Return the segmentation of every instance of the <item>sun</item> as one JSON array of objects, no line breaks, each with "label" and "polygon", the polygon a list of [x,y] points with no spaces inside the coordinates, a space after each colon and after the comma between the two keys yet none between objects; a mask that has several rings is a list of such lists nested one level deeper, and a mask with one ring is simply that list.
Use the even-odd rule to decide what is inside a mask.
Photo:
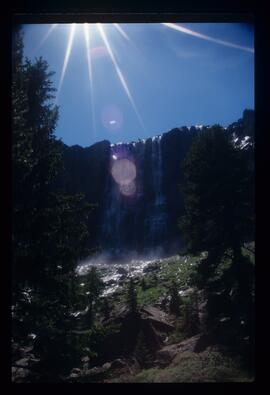
[{"label": "sun", "polygon": [[[98,33],[102,39],[109,55],[120,83],[135,114],[141,127],[146,131],[146,127],[135,102],[127,81],[117,61],[110,44],[106,30],[104,25],[100,23],[85,23],[81,24],[73,23],[70,26],[66,49],[56,96],[56,103],[58,102],[64,81],[66,72],[71,56],[74,38],[78,27],[83,29],[85,45],[88,73],[90,94],[93,129],[95,134],[96,126],[94,107],[95,107],[94,98],[93,79],[94,81],[92,62],[92,35]],[[183,34],[187,34],[200,39],[206,40],[219,45],[223,45],[240,50],[254,53],[254,49],[242,46],[229,42],[215,38],[199,33],[175,23],[160,23],[161,26],[171,29],[175,32],[179,32]],[[130,37],[118,23],[111,24],[126,42],[132,44]],[[56,29],[60,25],[56,24],[52,24],[36,49],[39,49]]]},{"label": "sun", "polygon": [[[123,74],[123,72],[117,62],[111,46],[108,39],[104,26],[100,23],[91,24],[87,23],[79,24],[73,22],[70,26],[68,39],[63,63],[55,101],[57,103],[59,99],[64,81],[67,68],[70,60],[74,38],[76,31],[80,26],[83,29],[84,35],[88,71],[89,85],[91,100],[91,105],[93,129],[95,134],[96,127],[95,123],[94,101],[93,78],[93,71],[91,55],[91,39],[94,31],[98,31],[103,41],[114,67],[120,83],[133,109],[142,128],[146,130],[144,123],[135,103],[127,81]],[[120,25],[117,22],[112,24],[126,42],[131,42],[130,38]],[[58,24],[52,24],[37,48],[35,49],[39,49],[58,26]]]}]

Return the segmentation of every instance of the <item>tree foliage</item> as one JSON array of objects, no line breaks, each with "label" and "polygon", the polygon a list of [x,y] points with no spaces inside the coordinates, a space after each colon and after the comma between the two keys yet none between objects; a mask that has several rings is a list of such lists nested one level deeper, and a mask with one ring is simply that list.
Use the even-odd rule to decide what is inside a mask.
[{"label": "tree foliage", "polygon": [[86,243],[88,237],[87,220],[91,207],[86,204],[83,196],[67,196],[54,190],[53,182],[61,166],[62,152],[62,143],[56,139],[54,134],[60,109],[52,102],[55,90],[52,85],[51,78],[53,74],[49,69],[47,62],[41,58],[31,61],[23,58],[23,38],[21,29],[16,28],[13,35],[12,116],[12,188],[13,211],[12,220],[13,270],[12,302],[13,308],[13,336],[17,343],[27,343],[27,337],[31,332],[36,335],[36,351],[47,370],[53,376],[67,367],[75,349],[71,330],[76,324],[73,312],[78,306],[78,284],[75,274],[77,261],[88,254]]},{"label": "tree foliage", "polygon": [[[219,326],[219,320],[226,314],[230,316],[234,332],[240,333],[241,322],[244,322],[250,337],[252,337],[253,313],[253,285],[254,275],[253,266],[242,254],[243,243],[254,240],[254,224],[255,220],[254,205],[254,181],[253,146],[246,148],[234,144],[234,136],[231,131],[227,131],[217,125],[211,128],[203,130],[195,140],[183,164],[183,169],[185,180],[184,190],[185,200],[185,213],[179,223],[187,242],[189,251],[193,253],[207,251],[207,257],[203,259],[199,267],[198,286],[204,287],[208,294],[208,314],[213,329],[215,325]],[[210,311],[210,300],[215,307],[215,312]],[[223,261],[228,261],[228,255],[231,261],[229,265],[225,265]],[[248,128],[247,133],[253,137],[254,133]],[[238,122],[237,127],[241,126],[245,122]],[[246,135],[245,131],[241,131],[241,136]],[[245,113],[245,118],[250,114]]]},{"label": "tree foliage", "polygon": [[104,287],[104,284],[100,277],[99,273],[95,267],[91,267],[90,271],[89,272],[86,277],[85,292],[86,290],[87,300],[87,306],[88,310],[87,317],[87,321],[88,325],[92,326],[94,321],[95,315],[95,311],[97,306],[98,299]]},{"label": "tree foliage", "polygon": [[175,314],[176,316],[180,316],[181,312],[181,308],[182,302],[181,298],[178,293],[177,285],[176,284],[174,280],[172,283],[169,291],[170,295],[169,309],[171,313]]},{"label": "tree foliage", "polygon": [[235,148],[230,135],[223,129],[217,125],[210,129],[202,132],[193,144],[183,164],[183,170],[185,178],[184,192],[185,196],[185,214],[179,223],[188,243],[191,252],[209,251],[211,252],[217,249],[222,252],[231,247],[236,248],[249,238],[253,231],[254,223],[252,197],[253,189],[252,174],[249,170],[247,159],[244,151]]},{"label": "tree foliage", "polygon": [[136,345],[134,351],[134,356],[139,363],[142,368],[147,368],[151,366],[154,360],[153,353],[150,349],[148,344],[146,335],[144,334],[143,330],[140,330],[137,337]]},{"label": "tree foliage", "polygon": [[133,279],[131,277],[129,284],[127,294],[127,303],[128,307],[132,313],[135,313],[137,310],[137,296]]}]

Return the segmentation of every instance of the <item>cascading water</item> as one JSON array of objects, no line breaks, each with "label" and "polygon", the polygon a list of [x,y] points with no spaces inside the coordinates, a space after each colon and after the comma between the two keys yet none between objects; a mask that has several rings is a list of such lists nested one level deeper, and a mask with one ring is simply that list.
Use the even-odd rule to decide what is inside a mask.
[{"label": "cascading water", "polygon": [[[159,136],[147,141],[143,140],[135,143],[111,145],[109,175],[106,187],[102,228],[100,240],[103,250],[120,255],[130,251],[145,252],[160,246],[165,239],[167,223],[166,203],[162,187],[162,165],[161,136]],[[145,177],[146,166],[150,165],[148,171],[151,176]],[[149,187],[153,193],[148,194]],[[146,151],[146,143],[148,146],[148,151]]]},{"label": "cascading water", "polygon": [[166,224],[167,218],[166,207],[166,203],[164,194],[162,190],[162,174],[163,176],[162,167],[161,138],[161,135],[156,137],[152,138],[152,152],[151,165],[152,169],[153,191],[154,191],[153,198],[149,207],[147,215],[145,219],[146,227],[145,238],[146,236],[146,247],[153,248],[161,244],[164,238],[166,231]]}]

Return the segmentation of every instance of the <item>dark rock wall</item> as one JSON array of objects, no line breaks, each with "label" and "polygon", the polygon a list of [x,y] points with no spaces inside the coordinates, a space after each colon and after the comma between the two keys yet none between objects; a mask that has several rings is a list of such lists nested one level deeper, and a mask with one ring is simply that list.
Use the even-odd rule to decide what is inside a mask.
[{"label": "dark rock wall", "polygon": [[[182,190],[183,184],[183,177],[181,169],[181,163],[185,157],[194,139],[201,129],[197,127],[183,127],[173,129],[161,136],[131,143],[111,146],[108,141],[103,141],[86,148],[75,146],[68,147],[64,145],[64,169],[60,174],[57,181],[57,187],[70,194],[83,193],[87,201],[97,205],[89,220],[90,247],[99,247],[104,250],[133,250],[141,252],[161,246],[169,253],[174,252],[184,245],[178,228],[177,223],[183,213],[184,207]],[[130,198],[122,195],[119,191],[119,186],[112,177],[111,170],[116,155],[118,159],[126,158],[132,161],[135,165],[137,172],[135,181],[136,185],[136,193]],[[254,137],[254,110],[245,110],[241,119],[226,128],[233,138],[248,136]]]}]

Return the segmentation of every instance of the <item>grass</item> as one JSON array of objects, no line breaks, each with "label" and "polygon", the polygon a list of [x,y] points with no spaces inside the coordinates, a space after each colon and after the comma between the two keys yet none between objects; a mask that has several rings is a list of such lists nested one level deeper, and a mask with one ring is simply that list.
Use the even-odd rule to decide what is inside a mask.
[{"label": "grass", "polygon": [[140,285],[137,289],[137,300],[139,305],[150,305],[154,303],[160,299],[158,298],[164,297],[167,293],[167,289],[163,286],[159,286],[157,285],[156,287],[152,287],[145,290],[144,291]]},{"label": "grass", "polygon": [[143,370],[136,375],[119,377],[112,380],[112,382],[161,383],[176,383],[217,382],[251,382],[253,380],[241,366],[240,362],[228,357],[217,351],[209,351],[207,350],[201,353],[183,352],[176,356],[171,365],[161,369],[157,367]]},{"label": "grass", "polygon": [[196,267],[201,257],[177,256],[163,261],[157,274],[144,274],[144,280],[146,284],[146,289],[143,289],[141,285],[136,287],[138,300],[138,305],[147,305],[152,304],[158,301],[161,297],[165,297],[168,293],[168,291],[173,280],[177,283],[178,287],[181,288],[190,286],[190,281],[191,277],[196,271]]},{"label": "grass", "polygon": [[161,268],[159,277],[168,287],[173,279],[175,280],[179,287],[188,287],[190,284],[190,279],[192,275],[196,272],[196,268],[200,260],[200,256],[180,256],[176,257],[173,257],[171,260],[165,261]]},{"label": "grass", "polygon": [[[191,285],[190,280],[192,275],[196,273],[196,268],[201,258],[200,256],[193,257],[191,256],[175,256],[163,260],[158,271],[153,273],[145,273],[143,276],[146,285],[145,289],[142,288],[140,280],[136,287],[138,305],[150,305],[156,303],[161,298],[166,296],[173,280],[176,282],[179,288],[189,287]],[[122,291],[120,297],[120,302],[125,302],[125,296],[127,288],[127,283],[122,287]]]}]

